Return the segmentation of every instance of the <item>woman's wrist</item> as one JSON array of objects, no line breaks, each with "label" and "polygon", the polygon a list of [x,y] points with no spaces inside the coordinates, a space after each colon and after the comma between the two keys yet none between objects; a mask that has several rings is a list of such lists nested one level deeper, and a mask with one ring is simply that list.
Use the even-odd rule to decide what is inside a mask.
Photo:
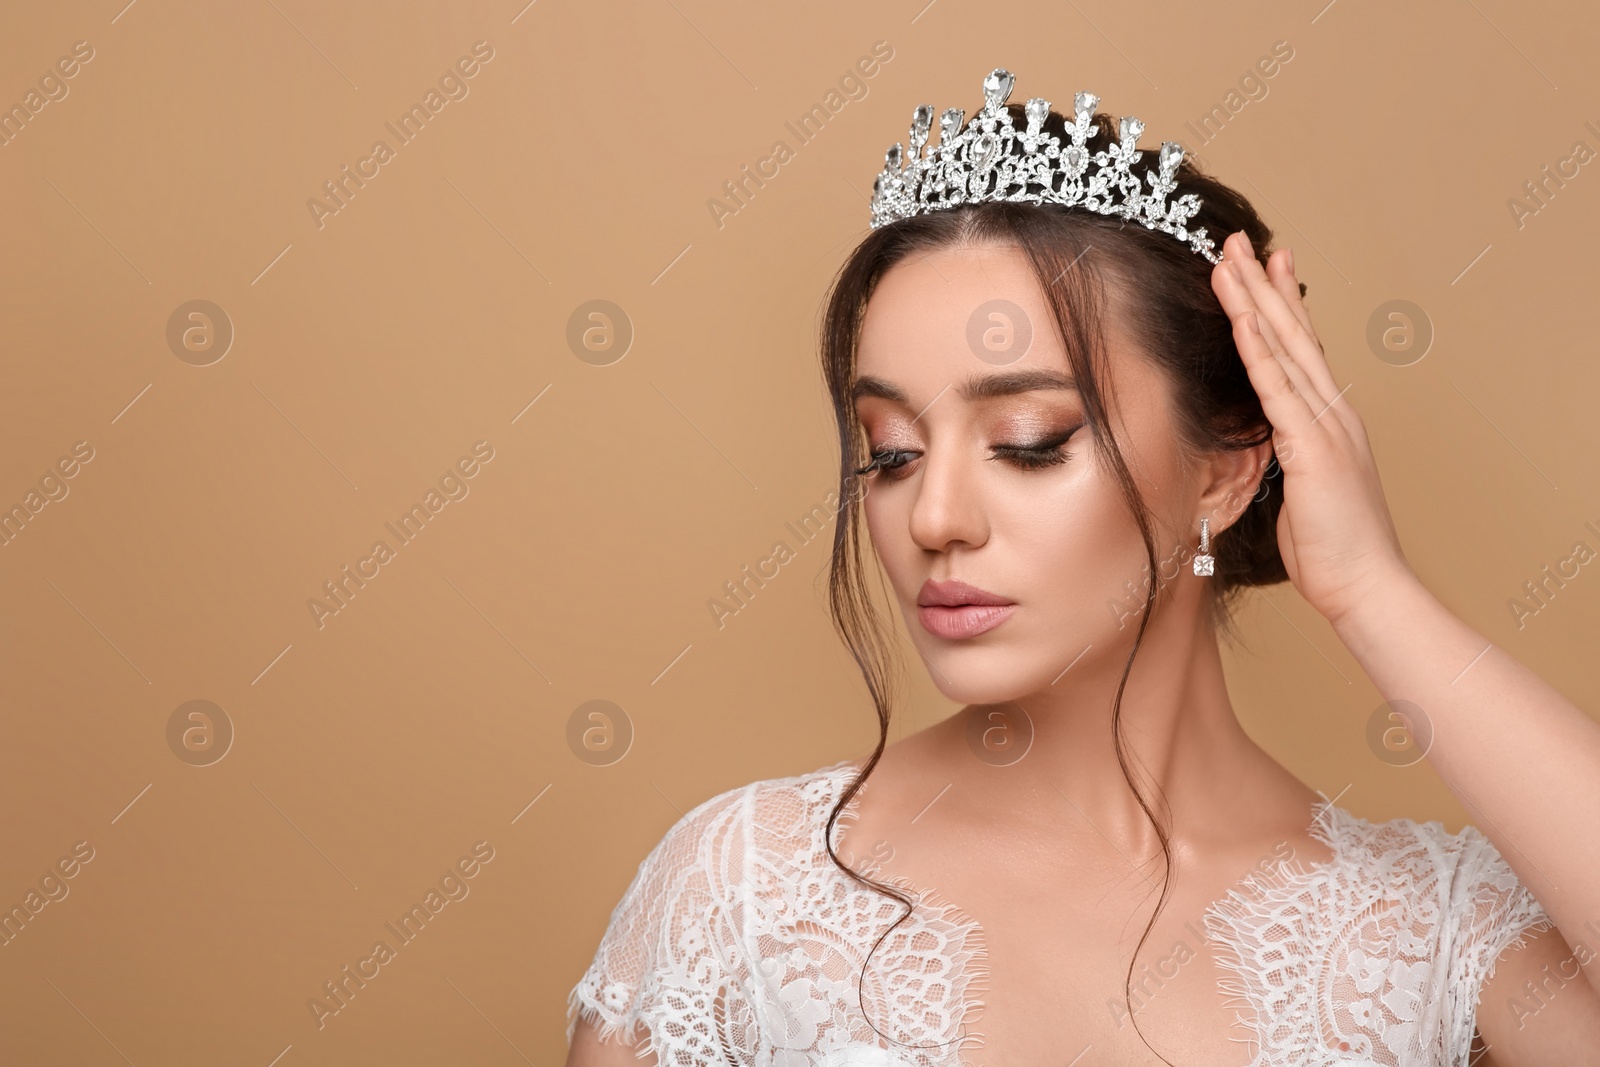
[{"label": "woman's wrist", "polygon": [[1399,560],[1374,579],[1347,611],[1329,621],[1338,637],[1360,659],[1365,651],[1402,633],[1410,634],[1439,612],[1449,613],[1405,561]]}]

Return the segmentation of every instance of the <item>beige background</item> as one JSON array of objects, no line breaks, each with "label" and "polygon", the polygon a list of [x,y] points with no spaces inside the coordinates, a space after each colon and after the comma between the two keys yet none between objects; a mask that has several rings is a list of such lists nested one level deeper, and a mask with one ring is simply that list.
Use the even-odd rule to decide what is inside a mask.
[{"label": "beige background", "polygon": [[[1597,707],[1600,562],[1586,565],[1520,627],[1508,602],[1582,543],[1600,550],[1593,297],[1600,163],[1588,163],[1519,225],[1508,202],[1584,143],[1600,150],[1595,16],[1576,3],[1230,4],[1224,14],[1184,4],[737,4],[690,0],[327,5],[306,0],[109,0],[14,11],[0,40],[0,102],[19,103],[79,40],[94,54],[0,151],[5,204],[1,507],[18,505],[80,440],[94,455],[0,552],[5,715],[0,757],[0,904],[11,909],[81,840],[95,855],[0,951],[1,1059],[39,1064],[559,1063],[566,1001],[637,863],[683,811],[725,788],[866,753],[876,735],[867,697],[822,608],[827,537],[800,545],[785,528],[834,487],[832,429],[814,353],[816,310],[832,270],[867,229],[871,181],[919,102],[976,110],[991,66],[1018,73],[1017,99],[1093,89],[1109,111],[1145,119],[1147,148],[1175,136],[1251,196],[1294,250],[1334,369],[1368,423],[1409,557],[1445,602],[1584,705]],[[1229,653],[1232,688],[1248,730],[1306,781],[1365,817],[1468,818],[1425,763],[1399,769],[1376,758],[1364,731],[1380,699],[1321,619],[1284,585],[1244,606],[1250,650]],[[495,853],[424,931],[319,1030],[307,1005],[480,840]],[[494,456],[339,612],[318,625],[306,603],[359,558],[479,440]],[[592,698],[616,702],[632,725],[631,749],[611,767],[584,764],[566,740],[573,711]],[[1391,366],[1365,340],[1373,311],[1398,298],[1419,304],[1437,334],[1420,362]],[[568,317],[594,298],[622,307],[636,334],[621,360],[593,366],[568,349]],[[220,305],[236,334],[221,360],[195,367],[167,346],[168,318],[197,298]],[[222,760],[195,767],[168,745],[168,720],[191,699],[220,706],[236,733]],[[494,54],[408,145],[385,130],[481,40]],[[782,538],[798,557],[719,630],[706,603]],[[881,40],[893,54],[807,145],[787,130]],[[395,155],[320,228],[306,203],[383,137]],[[720,228],[707,202],[783,139],[794,156]],[[894,733],[927,726],[952,710],[918,672]],[[1294,52],[1248,99],[1239,84],[1279,40]],[[1202,139],[1184,126],[1231,102],[1238,110]]]}]

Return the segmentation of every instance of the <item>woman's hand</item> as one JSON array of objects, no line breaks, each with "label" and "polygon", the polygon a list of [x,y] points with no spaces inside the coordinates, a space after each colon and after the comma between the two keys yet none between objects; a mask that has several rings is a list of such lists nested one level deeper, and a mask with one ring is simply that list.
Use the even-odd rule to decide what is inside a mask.
[{"label": "woman's hand", "polygon": [[1273,252],[1264,270],[1243,231],[1230,235],[1223,245],[1224,260],[1213,269],[1212,284],[1233,325],[1235,341],[1273,431],[1273,446],[1283,474],[1284,501],[1277,523],[1278,544],[1290,579],[1302,596],[1335,625],[1360,606],[1378,603],[1400,583],[1417,581],[1402,552],[1362,421],[1334,380],[1302,300],[1288,249]]}]

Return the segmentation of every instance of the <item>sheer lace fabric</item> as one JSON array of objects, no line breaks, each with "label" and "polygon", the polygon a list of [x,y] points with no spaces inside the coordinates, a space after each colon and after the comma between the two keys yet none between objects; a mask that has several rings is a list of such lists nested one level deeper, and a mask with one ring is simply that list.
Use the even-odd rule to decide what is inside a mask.
[{"label": "sheer lace fabric", "polygon": [[1554,924],[1488,839],[1473,826],[1451,835],[1439,823],[1397,819],[1375,825],[1325,801],[1317,803],[1310,832],[1333,851],[1329,861],[1307,867],[1283,862],[1263,881],[1248,880],[1211,905],[1204,923],[1219,963],[1228,974],[1220,986],[1250,1035],[1251,1067],[1295,1064],[1361,1067],[1465,1067],[1469,1061],[1479,992],[1501,951]]},{"label": "sheer lace fabric", "polygon": [[[874,948],[876,941],[905,910],[903,903],[849,878],[829,860],[822,836],[828,813],[856,771],[848,761],[803,775],[759,781],[710,798],[680,819],[650,852],[614,910],[592,963],[568,997],[568,1040],[580,1015],[598,1024],[601,1040],[636,1039],[641,1058],[653,1050],[661,1067],[965,1067],[984,1043],[978,1026],[988,975],[982,928],[953,905],[902,880],[883,878],[871,857],[853,857],[856,869],[896,886],[917,902],[913,913]],[[1243,1067],[1466,1067],[1479,989],[1503,949],[1552,923],[1487,838],[1471,826],[1451,835],[1436,822],[1369,823],[1325,801],[1316,804],[1310,831],[1333,851],[1327,862],[1304,867],[1290,860],[1237,885],[1208,909],[1204,925],[1224,977],[1218,996],[1235,1009]],[[871,779],[835,823],[835,851],[842,832]]]}]

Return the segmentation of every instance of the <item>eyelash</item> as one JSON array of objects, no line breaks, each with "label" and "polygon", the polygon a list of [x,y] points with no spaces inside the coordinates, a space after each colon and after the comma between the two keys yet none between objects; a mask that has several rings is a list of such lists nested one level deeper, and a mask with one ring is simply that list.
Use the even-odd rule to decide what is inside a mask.
[{"label": "eyelash", "polygon": [[[1064,463],[1072,457],[1073,453],[1062,449],[1064,445],[1080,427],[1075,427],[1070,430],[1032,446],[991,446],[1000,455],[993,458],[1004,458],[1020,469],[1027,470],[1041,470]],[[891,449],[871,453],[871,461],[854,472],[859,476],[864,476],[876,471],[888,472],[900,469],[904,464],[888,465],[897,457],[914,455],[914,451]]]}]

